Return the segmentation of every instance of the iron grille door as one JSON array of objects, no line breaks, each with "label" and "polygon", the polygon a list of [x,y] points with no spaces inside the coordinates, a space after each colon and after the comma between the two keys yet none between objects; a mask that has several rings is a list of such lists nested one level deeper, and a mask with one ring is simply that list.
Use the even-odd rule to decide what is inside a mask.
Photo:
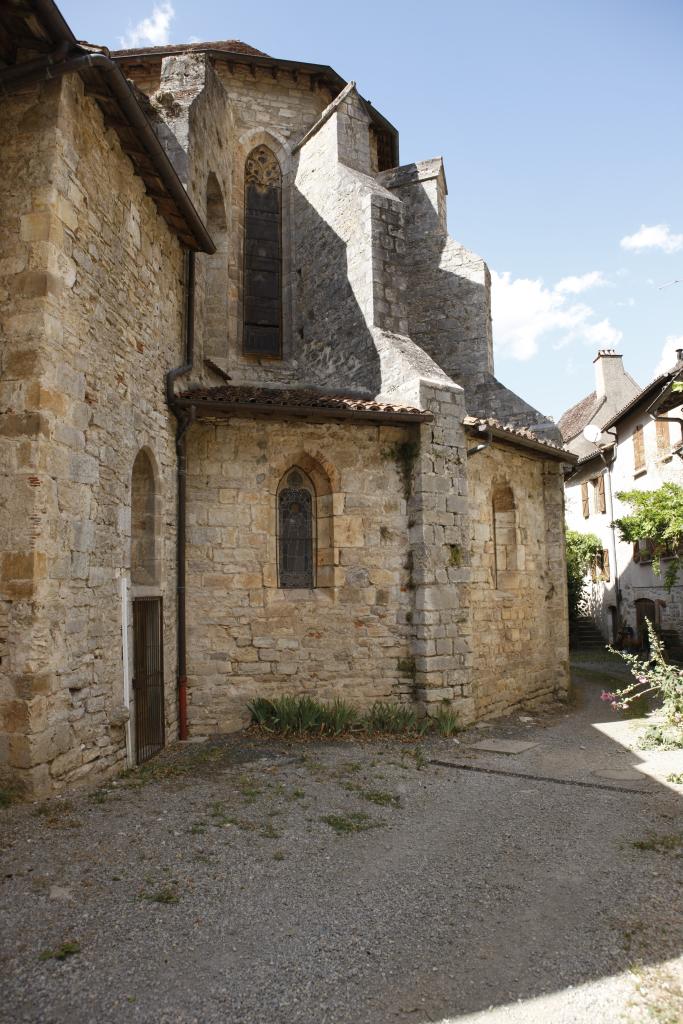
[{"label": "iron grille door", "polygon": [[137,598],[133,602],[134,655],[134,673],[133,684],[135,695],[136,762],[141,764],[163,748],[165,735],[163,652],[163,632],[162,599],[158,597]]}]

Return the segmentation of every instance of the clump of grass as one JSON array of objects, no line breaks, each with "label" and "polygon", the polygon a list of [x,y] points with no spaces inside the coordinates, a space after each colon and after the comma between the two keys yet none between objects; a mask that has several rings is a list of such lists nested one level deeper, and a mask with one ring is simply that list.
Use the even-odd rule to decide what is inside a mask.
[{"label": "clump of grass", "polygon": [[449,705],[445,704],[438,708],[436,712],[431,717],[431,722],[433,727],[442,737],[449,738],[455,735],[461,728],[459,716]]},{"label": "clump of grass", "polygon": [[265,838],[272,839],[277,839],[281,837],[282,833],[275,829],[271,821],[262,827],[260,831],[260,835]]},{"label": "clump of grass", "polygon": [[400,797],[382,790],[360,790],[359,795],[366,800],[380,806],[389,806],[396,807],[400,806]]},{"label": "clump of grass", "polygon": [[672,773],[666,776],[667,781],[676,785],[683,785],[683,772],[678,773]]},{"label": "clump of grass", "polygon": [[367,731],[371,733],[398,734],[422,734],[430,724],[426,721],[419,719],[416,710],[406,705],[379,701],[374,703],[365,716],[364,725]]},{"label": "clump of grass", "polygon": [[678,726],[663,724],[652,724],[645,729],[639,736],[638,744],[641,749],[652,749],[669,750],[680,749],[683,745],[683,730]]},{"label": "clump of grass", "polygon": [[70,940],[63,943],[55,949],[45,949],[39,955],[39,960],[44,961],[54,959],[62,962],[71,956],[78,954],[81,950],[80,943],[74,940]]},{"label": "clump of grass", "polygon": [[143,892],[141,895],[141,899],[162,904],[174,904],[179,902],[179,897],[176,889],[171,886],[163,886],[151,893]]},{"label": "clump of grass", "polygon": [[323,816],[321,820],[330,827],[338,834],[346,834],[359,832],[378,827],[380,823],[376,822],[363,812],[351,812],[347,814],[331,814]]},{"label": "clump of grass", "polygon": [[658,835],[653,833],[648,836],[644,839],[632,842],[633,847],[639,850],[656,852],[661,853],[667,853],[677,851],[683,844],[683,833],[675,833]]},{"label": "clump of grass", "polygon": [[273,853],[273,860],[278,861],[282,861],[284,860],[286,855],[283,851],[278,850]]},{"label": "clump of grass", "polygon": [[326,735],[338,736],[349,731],[357,723],[358,715],[356,709],[338,697],[328,705],[307,696],[295,697],[288,694],[275,699],[257,698],[248,706],[252,716],[252,721],[265,731],[285,735],[293,734]]}]

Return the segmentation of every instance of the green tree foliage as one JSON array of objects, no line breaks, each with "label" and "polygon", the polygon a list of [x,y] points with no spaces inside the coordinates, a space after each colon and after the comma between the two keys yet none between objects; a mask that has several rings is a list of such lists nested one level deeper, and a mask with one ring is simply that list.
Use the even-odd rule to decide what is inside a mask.
[{"label": "green tree foliage", "polygon": [[586,582],[585,577],[594,559],[602,549],[602,543],[596,535],[591,533],[587,534],[568,529],[565,534],[566,540],[566,551],[569,613],[570,620],[576,620],[582,609]]},{"label": "green tree foliage", "polygon": [[672,483],[666,483],[656,490],[619,492],[617,498],[631,507],[630,514],[615,520],[615,525],[624,541],[633,543],[640,540],[648,540],[652,543],[654,573],[661,574],[661,558],[671,559],[667,568],[664,581],[666,589],[670,590],[676,581],[681,565],[681,556],[683,552],[683,486]]}]

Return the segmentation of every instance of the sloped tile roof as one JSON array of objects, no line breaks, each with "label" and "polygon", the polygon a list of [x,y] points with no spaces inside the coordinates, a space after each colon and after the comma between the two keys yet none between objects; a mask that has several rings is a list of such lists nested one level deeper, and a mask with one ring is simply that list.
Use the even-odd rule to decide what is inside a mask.
[{"label": "sloped tile roof", "polygon": [[508,435],[511,440],[517,439],[527,443],[531,443],[533,447],[551,450],[553,454],[558,453],[563,456],[567,455],[567,461],[575,461],[575,456],[560,445],[553,441],[540,437],[528,428],[503,423],[495,418],[481,418],[468,415],[463,422],[466,427],[482,429],[484,427],[490,428],[498,434]]},{"label": "sloped tile roof", "polygon": [[557,424],[564,441],[567,442],[581,433],[584,427],[591,421],[602,404],[602,401],[598,400],[597,393],[593,391],[563,413]]},{"label": "sloped tile roof", "polygon": [[185,403],[190,401],[194,404],[228,405],[246,409],[315,410],[339,411],[345,415],[352,413],[364,414],[395,415],[403,419],[413,418],[417,420],[432,419],[431,414],[417,408],[393,403],[384,403],[347,394],[325,392],[311,388],[287,389],[232,385],[220,385],[216,387],[191,389],[178,394],[177,398]]}]

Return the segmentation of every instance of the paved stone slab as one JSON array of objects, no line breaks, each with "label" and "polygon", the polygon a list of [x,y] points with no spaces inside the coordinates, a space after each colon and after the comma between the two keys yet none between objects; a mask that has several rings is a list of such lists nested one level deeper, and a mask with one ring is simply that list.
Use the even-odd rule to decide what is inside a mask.
[{"label": "paved stone slab", "polygon": [[485,740],[473,745],[470,749],[496,753],[501,753],[511,755],[519,754],[539,745],[532,742],[498,739]]},{"label": "paved stone slab", "polygon": [[642,773],[636,770],[629,768],[611,768],[607,767],[594,770],[592,774],[600,778],[621,781],[644,781],[644,777]]}]

